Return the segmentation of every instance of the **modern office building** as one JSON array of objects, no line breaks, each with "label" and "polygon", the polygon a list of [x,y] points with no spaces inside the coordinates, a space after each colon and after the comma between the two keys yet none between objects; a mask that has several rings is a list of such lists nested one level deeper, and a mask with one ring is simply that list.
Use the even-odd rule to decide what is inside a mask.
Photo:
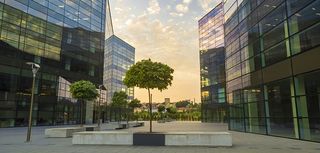
[{"label": "modern office building", "polygon": [[227,0],[224,5],[225,17],[226,76],[227,86],[227,100],[230,106],[230,114],[229,129],[234,130],[306,140],[315,141],[320,142],[320,48],[320,0]]},{"label": "modern office building", "polygon": [[[71,98],[69,91],[69,84],[78,80],[88,80],[97,85],[102,84],[103,74],[103,62],[105,26],[106,0],[41,0],[37,1],[27,0],[0,0],[0,98],[0,127],[26,126],[28,122],[28,114],[30,106],[32,79],[31,67],[25,64],[27,62],[33,62],[38,63],[41,67],[37,75],[35,83],[35,102],[33,110],[33,125],[48,125],[71,124],[80,123],[80,115],[79,104],[76,100]],[[85,112],[87,121],[92,114],[88,116],[88,107]]]},{"label": "modern office building", "polygon": [[225,122],[227,118],[227,106],[225,92],[226,88],[225,75],[225,59],[224,36],[224,18],[223,3],[220,3],[212,10],[202,18],[199,21],[199,37],[200,59],[201,90],[202,114],[202,122]]},{"label": "modern office building", "polygon": [[127,71],[135,62],[135,48],[123,40],[118,37],[114,35],[111,35],[105,42],[105,52],[104,56],[105,60],[104,65],[104,70],[103,83],[107,89],[107,101],[109,104],[112,102],[112,98],[115,91],[116,92],[123,91],[127,93],[128,97],[130,100],[134,98],[134,89],[132,88],[128,88],[124,85],[123,80]]}]

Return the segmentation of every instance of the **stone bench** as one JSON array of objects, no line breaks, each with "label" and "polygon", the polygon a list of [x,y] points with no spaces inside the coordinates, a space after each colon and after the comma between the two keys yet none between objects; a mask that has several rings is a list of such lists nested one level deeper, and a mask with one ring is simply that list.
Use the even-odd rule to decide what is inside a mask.
[{"label": "stone bench", "polygon": [[214,146],[216,147],[221,146],[232,146],[232,137],[230,133],[226,132],[167,132],[165,138],[165,145],[168,146]]},{"label": "stone bench", "polygon": [[80,132],[74,133],[72,141],[72,144],[76,144],[97,145],[131,145],[133,144],[133,140],[132,133],[119,131],[100,131],[96,132]]},{"label": "stone bench", "polygon": [[72,137],[73,133],[77,132],[81,132],[86,130],[85,129],[84,127],[68,127],[64,128],[53,128],[45,129],[45,135],[46,137],[59,138],[63,138]]}]

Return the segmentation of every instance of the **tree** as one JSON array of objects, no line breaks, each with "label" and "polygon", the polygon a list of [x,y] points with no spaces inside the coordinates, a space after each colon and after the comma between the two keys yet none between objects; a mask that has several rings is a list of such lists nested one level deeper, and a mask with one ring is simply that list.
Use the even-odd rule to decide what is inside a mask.
[{"label": "tree", "polygon": [[165,107],[164,105],[160,105],[159,107],[158,105],[158,112],[162,113],[163,112],[164,112],[166,108]]},{"label": "tree", "polygon": [[123,91],[119,91],[121,92],[114,92],[112,99],[112,106],[117,107],[121,107],[119,108],[123,107],[126,107],[128,104],[128,100],[127,102],[128,97],[126,93]]},{"label": "tree", "polygon": [[141,107],[142,106],[141,101],[135,98],[136,99],[131,100],[128,105],[130,105],[128,106],[132,109],[132,113],[134,113],[134,109],[137,108]]},{"label": "tree", "polygon": [[128,96],[124,91],[120,91],[118,92],[114,92],[112,99],[112,101],[111,106],[119,109],[120,110],[119,114],[120,112],[120,117],[118,121],[120,124],[120,120],[121,122],[123,115],[122,117],[121,110],[123,108],[127,108],[128,103],[127,98],[128,100]]},{"label": "tree", "polygon": [[135,98],[136,99],[134,99],[129,103],[129,107],[133,109],[134,110],[136,108],[138,108],[142,106],[141,101]]},{"label": "tree", "polygon": [[149,101],[150,127],[150,134],[152,131],[152,102],[151,98],[150,89],[157,89],[161,91],[167,89],[169,85],[173,84],[172,83],[174,70],[170,67],[167,65],[163,64],[159,62],[153,62],[149,59],[150,60],[143,60],[138,62],[131,67],[130,68],[126,73],[126,75],[123,82],[128,87],[135,87],[144,88],[148,90]]},{"label": "tree", "polygon": [[167,112],[171,114],[175,114],[177,111],[177,109],[173,107],[168,107],[166,110]]},{"label": "tree", "polygon": [[192,104],[188,101],[181,101],[179,102],[178,102],[175,104],[177,108],[184,107],[185,107],[190,104]]},{"label": "tree", "polygon": [[95,100],[98,96],[99,95],[94,84],[89,81],[81,80],[76,82],[75,82],[70,85],[70,91],[72,95],[72,97],[77,99],[80,100],[80,120],[81,128],[83,125],[83,102],[86,101],[90,101]]}]

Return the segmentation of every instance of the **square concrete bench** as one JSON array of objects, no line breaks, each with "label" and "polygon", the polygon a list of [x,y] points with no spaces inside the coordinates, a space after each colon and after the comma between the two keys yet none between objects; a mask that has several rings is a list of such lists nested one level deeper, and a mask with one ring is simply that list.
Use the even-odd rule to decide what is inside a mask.
[{"label": "square concrete bench", "polygon": [[72,141],[72,144],[97,145],[131,145],[133,144],[133,140],[132,133],[127,132],[123,131],[99,131],[93,132],[90,131],[86,132],[80,132],[74,133]]},{"label": "square concrete bench", "polygon": [[216,147],[221,146],[232,146],[232,137],[230,133],[226,132],[167,132],[165,138],[165,145],[168,146],[212,146]]},{"label": "square concrete bench", "polygon": [[45,136],[51,138],[63,138],[72,137],[73,133],[77,132],[81,132],[86,130],[85,129],[84,127],[67,127],[65,128],[53,128],[45,129]]}]

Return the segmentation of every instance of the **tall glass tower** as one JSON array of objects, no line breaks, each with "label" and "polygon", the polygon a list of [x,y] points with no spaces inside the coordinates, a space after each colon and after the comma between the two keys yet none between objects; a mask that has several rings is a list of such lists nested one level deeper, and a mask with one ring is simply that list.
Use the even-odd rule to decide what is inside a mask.
[{"label": "tall glass tower", "polygon": [[314,141],[320,142],[320,43],[320,0],[227,0],[224,5],[225,17],[226,72],[227,90],[227,100],[230,106],[230,129],[240,131]]},{"label": "tall glass tower", "polygon": [[225,81],[225,59],[224,36],[224,18],[223,3],[220,3],[212,10],[202,18],[199,21],[199,37],[200,59],[201,91],[202,113],[202,122],[227,122],[227,109],[225,91],[226,82]]},{"label": "tall glass tower", "polygon": [[[37,75],[35,86],[35,99],[33,121],[33,125],[47,125],[74,124],[80,122],[80,116],[79,105],[76,100],[71,98],[69,91],[69,84],[78,80],[89,80],[97,85],[102,84],[105,29],[106,1],[102,0],[39,0],[35,1],[31,0],[0,0],[0,105],[0,127],[26,126],[31,92],[32,73],[30,67],[24,63],[29,62],[33,62],[38,63],[41,67]],[[87,119],[90,118],[88,111],[84,111]]]},{"label": "tall glass tower", "polygon": [[117,92],[122,91],[126,92],[130,100],[134,98],[134,89],[132,88],[128,88],[124,85],[123,80],[127,71],[135,62],[135,48],[126,42],[114,35],[110,36],[105,42],[105,51],[104,58],[105,56],[104,69],[104,77],[103,82],[105,86],[107,89],[107,103],[111,103],[114,92]]}]

